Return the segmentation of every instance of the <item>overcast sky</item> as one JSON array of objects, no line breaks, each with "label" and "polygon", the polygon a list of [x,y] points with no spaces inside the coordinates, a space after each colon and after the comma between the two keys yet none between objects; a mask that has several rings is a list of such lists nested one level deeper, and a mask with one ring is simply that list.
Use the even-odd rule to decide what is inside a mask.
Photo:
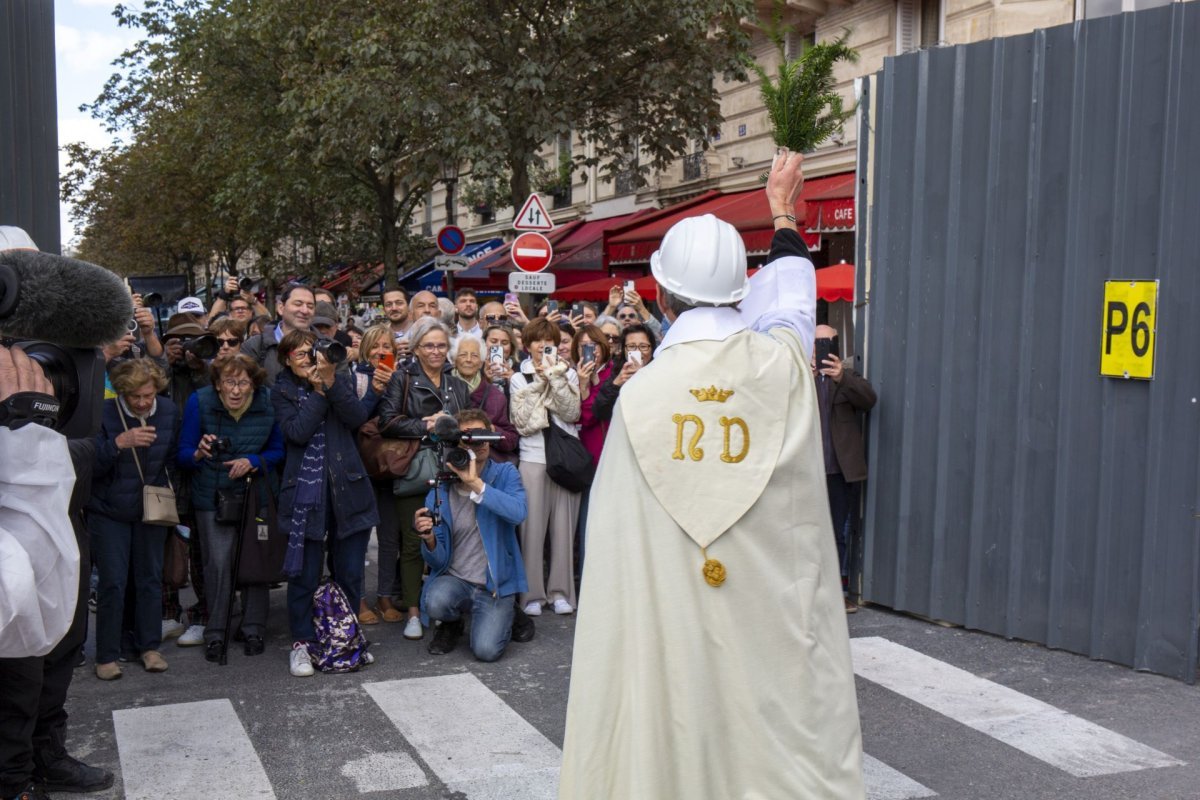
[{"label": "overcast sky", "polygon": [[[108,145],[113,139],[89,113],[79,111],[80,104],[93,102],[114,70],[111,63],[122,51],[138,40],[137,32],[118,26],[111,13],[117,3],[112,0],[55,0],[58,121],[59,148],[70,142],[83,141],[95,147]],[[62,239],[66,247],[75,237],[69,218],[69,209],[64,202],[61,211]],[[138,0],[125,0],[126,7],[140,7]],[[60,151],[60,174],[66,167],[65,159]]]}]

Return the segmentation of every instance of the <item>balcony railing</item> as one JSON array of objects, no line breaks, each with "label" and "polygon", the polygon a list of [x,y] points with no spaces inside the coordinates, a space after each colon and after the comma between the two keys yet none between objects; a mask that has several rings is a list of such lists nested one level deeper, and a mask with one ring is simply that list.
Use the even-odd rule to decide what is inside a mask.
[{"label": "balcony railing", "polygon": [[705,170],[706,164],[702,151],[685,156],[683,159],[683,181],[690,181],[698,180],[705,177]]}]

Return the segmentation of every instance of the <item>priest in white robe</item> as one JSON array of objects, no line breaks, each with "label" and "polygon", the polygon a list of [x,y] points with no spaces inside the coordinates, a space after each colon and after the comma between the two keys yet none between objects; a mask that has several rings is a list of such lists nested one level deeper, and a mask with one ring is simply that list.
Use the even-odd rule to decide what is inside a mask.
[{"label": "priest in white robe", "polygon": [[684,219],[670,230],[652,259],[659,304],[673,322],[654,359],[623,387],[592,490],[583,596],[579,605],[559,796],[563,800],[855,800],[863,797],[860,730],[842,594],[826,491],[818,411],[810,363],[815,322],[815,272],[795,225],[794,206],[802,184],[801,156],[783,151],[775,158],[766,189],[777,228],[768,265],[747,281],[745,249],[735,228],[710,216]]}]

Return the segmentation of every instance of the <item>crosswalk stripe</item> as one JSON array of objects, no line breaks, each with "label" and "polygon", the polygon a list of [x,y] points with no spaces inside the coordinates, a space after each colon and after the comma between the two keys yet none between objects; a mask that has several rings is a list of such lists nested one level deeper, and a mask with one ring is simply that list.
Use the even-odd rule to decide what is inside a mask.
[{"label": "crosswalk stripe", "polygon": [[433,677],[406,679],[363,684],[368,694],[431,768],[451,790],[461,792],[472,800],[501,800],[518,797],[528,800],[551,800],[556,797],[561,751],[470,672]]},{"label": "crosswalk stripe", "polygon": [[936,793],[876,758],[863,753],[863,775],[867,800],[915,800],[919,798],[935,797]]},{"label": "crosswalk stripe", "polygon": [[229,700],[221,699],[113,711],[113,718],[124,786],[124,797],[128,800],[206,800],[213,797],[276,798],[271,785],[251,741]]},{"label": "crosswalk stripe", "polygon": [[1080,778],[1184,764],[1175,758],[1029,696],[880,637],[852,638],[851,643],[854,671],[866,679]]}]

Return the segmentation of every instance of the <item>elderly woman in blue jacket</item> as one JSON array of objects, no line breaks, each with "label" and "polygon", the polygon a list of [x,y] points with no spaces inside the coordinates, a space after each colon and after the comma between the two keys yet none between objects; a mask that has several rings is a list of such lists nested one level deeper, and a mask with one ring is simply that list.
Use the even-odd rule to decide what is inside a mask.
[{"label": "elderly woman in blue jacket", "polygon": [[[139,656],[147,672],[163,672],[168,667],[159,650],[161,639],[162,569],[167,526],[144,523],[143,486],[170,486],[168,471],[174,454],[178,423],[176,405],[160,394],[169,384],[163,368],[149,358],[136,358],[123,361],[109,375],[117,396],[104,402],[101,430],[96,437],[96,459],[87,516],[92,555],[98,569],[96,628],[96,676],[102,680],[115,680],[123,674],[117,660],[124,650],[130,659]],[[133,591],[126,594],[129,581]]]},{"label": "elderly woman in blue jacket", "polygon": [[367,419],[367,412],[357,396],[352,376],[347,372],[338,373],[322,354],[314,351],[315,335],[298,329],[282,337],[276,353],[283,367],[271,392],[277,422],[286,442],[286,458],[278,504],[280,528],[289,535],[284,571],[288,578],[288,618],[294,642],[290,658],[290,674],[301,678],[315,673],[307,646],[315,640],[312,599],[321,577],[328,547],[333,579],[345,594],[352,610],[360,607],[364,562],[371,529],[379,522],[374,492],[363,466],[354,439],[355,432]]},{"label": "elderly woman in blue jacket", "polygon": [[[246,491],[246,479],[252,475],[266,477],[266,492],[275,490],[274,469],[284,456],[284,444],[265,383],[266,371],[248,356],[241,354],[217,358],[210,368],[212,384],[193,393],[186,403],[179,442],[178,465],[194,474],[190,489],[203,555],[203,573],[209,618],[204,634],[207,661],[218,663],[227,632],[225,628],[234,581],[233,566],[235,542],[242,532],[238,523],[218,521],[218,496],[221,491]],[[244,610],[241,623],[245,656],[262,655],[269,602],[268,585],[243,586],[242,591]],[[258,503],[255,498],[243,502]]]},{"label": "elderly woman in blue jacket", "polygon": [[[422,540],[421,554],[432,571],[421,592],[420,609],[427,625],[430,619],[440,623],[428,651],[433,654],[444,654],[453,650],[463,629],[462,615],[471,614],[470,648],[477,659],[488,663],[501,658],[511,637],[516,595],[528,589],[515,527],[526,519],[527,509],[524,489],[517,469],[511,464],[489,460],[490,445],[484,442],[466,445],[475,456],[465,470],[449,467],[460,477],[458,483],[437,485],[426,498],[426,506],[417,512],[413,525]],[[492,432],[492,425],[486,413],[478,409],[466,409],[455,414],[462,431]],[[440,511],[437,526],[428,509],[436,506]]]}]

